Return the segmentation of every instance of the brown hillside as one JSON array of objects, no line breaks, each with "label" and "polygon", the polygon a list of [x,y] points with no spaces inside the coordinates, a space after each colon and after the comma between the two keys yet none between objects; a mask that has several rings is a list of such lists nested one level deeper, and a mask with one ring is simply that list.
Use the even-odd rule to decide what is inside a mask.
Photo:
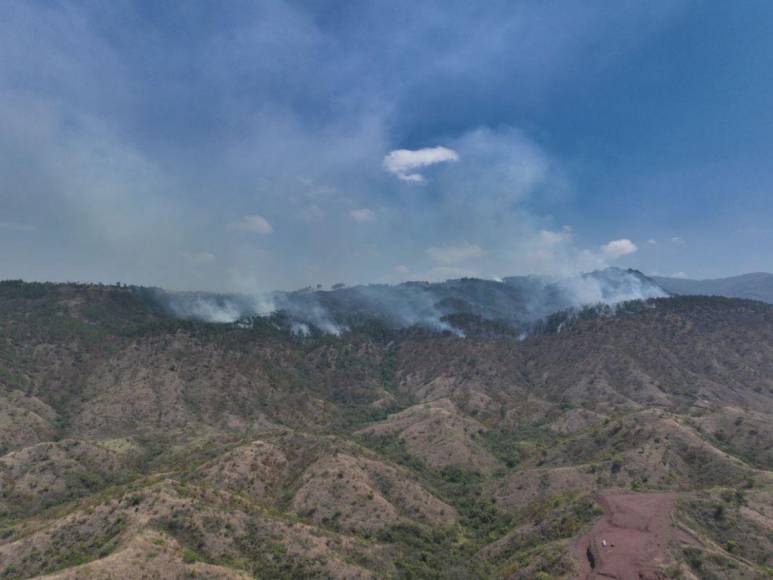
[{"label": "brown hillside", "polygon": [[616,313],[589,313],[567,318],[560,332],[547,332],[519,341],[504,333],[471,334],[466,338],[411,329],[397,332],[366,324],[340,336],[296,337],[264,318],[249,326],[208,324],[169,319],[140,288],[0,283],[0,577],[248,577],[575,578],[589,565],[575,547],[582,536],[594,541],[608,494],[669,493],[674,506],[663,533],[653,566],[662,577],[753,578],[768,574],[773,502],[771,464],[773,437],[773,305],[718,298],[670,298],[621,306]]}]

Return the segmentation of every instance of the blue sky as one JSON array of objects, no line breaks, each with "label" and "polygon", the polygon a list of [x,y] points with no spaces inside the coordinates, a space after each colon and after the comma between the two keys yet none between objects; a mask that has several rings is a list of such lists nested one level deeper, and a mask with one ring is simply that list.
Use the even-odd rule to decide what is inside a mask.
[{"label": "blue sky", "polygon": [[251,291],[325,284],[580,271],[611,265],[634,267],[652,273],[708,277],[771,269],[773,154],[773,3],[751,0],[735,6],[721,2],[535,2],[279,2],[45,2],[0,0],[0,278],[122,281],[171,287]]}]

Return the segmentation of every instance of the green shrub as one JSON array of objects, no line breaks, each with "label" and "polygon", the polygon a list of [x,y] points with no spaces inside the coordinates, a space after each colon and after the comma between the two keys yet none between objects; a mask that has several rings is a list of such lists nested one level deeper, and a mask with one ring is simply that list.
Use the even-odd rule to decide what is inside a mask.
[{"label": "green shrub", "polygon": [[201,560],[200,556],[193,550],[189,548],[183,548],[182,555],[183,561],[187,564],[191,564]]}]

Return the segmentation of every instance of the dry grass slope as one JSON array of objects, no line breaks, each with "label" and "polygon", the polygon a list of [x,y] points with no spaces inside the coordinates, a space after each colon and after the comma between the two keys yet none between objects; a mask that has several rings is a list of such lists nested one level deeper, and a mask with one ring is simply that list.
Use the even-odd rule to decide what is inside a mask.
[{"label": "dry grass slope", "polygon": [[[567,320],[560,333],[546,333],[523,340],[488,332],[462,338],[412,329],[397,331],[365,326],[341,337],[296,337],[264,320],[249,328],[174,320],[155,307],[143,288],[0,283],[0,578],[49,577],[350,578],[575,578],[590,564],[575,548],[580,537],[595,541],[602,509],[612,509],[608,498],[655,494],[674,499],[653,574],[676,578],[764,578],[770,575],[773,531],[773,307],[752,301],[681,297],[623,306],[614,316],[588,313]],[[614,506],[626,518],[628,502]]]}]

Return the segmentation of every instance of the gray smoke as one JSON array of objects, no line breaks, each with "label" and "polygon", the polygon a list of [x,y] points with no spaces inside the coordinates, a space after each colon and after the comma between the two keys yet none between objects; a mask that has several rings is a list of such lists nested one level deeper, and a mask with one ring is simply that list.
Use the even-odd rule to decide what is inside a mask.
[{"label": "gray smoke", "polygon": [[628,301],[667,297],[668,293],[653,280],[636,271],[616,268],[609,268],[589,273],[562,277],[547,277],[531,278],[533,287],[528,294],[528,302],[532,320],[539,319],[561,310],[576,309],[596,305],[614,306]]},{"label": "gray smoke", "polygon": [[576,310],[596,305],[614,308],[624,302],[663,297],[669,295],[651,279],[636,271],[609,268],[591,273],[558,277],[534,276],[512,277],[499,281],[470,278],[450,280],[438,283],[412,282],[396,285],[370,285],[321,290],[306,289],[295,292],[278,292],[256,296],[195,293],[163,293],[163,299],[168,310],[174,315],[182,318],[221,323],[232,323],[281,312],[288,320],[290,333],[299,336],[310,336],[314,330],[336,336],[375,320],[392,329],[417,327],[464,336],[464,323],[473,320],[501,321],[525,335],[533,324],[557,312]]},{"label": "gray smoke", "polygon": [[233,323],[249,317],[267,315],[277,310],[270,295],[251,296],[192,292],[169,292],[159,291],[156,296],[157,300],[174,316],[185,319],[217,323]]}]

